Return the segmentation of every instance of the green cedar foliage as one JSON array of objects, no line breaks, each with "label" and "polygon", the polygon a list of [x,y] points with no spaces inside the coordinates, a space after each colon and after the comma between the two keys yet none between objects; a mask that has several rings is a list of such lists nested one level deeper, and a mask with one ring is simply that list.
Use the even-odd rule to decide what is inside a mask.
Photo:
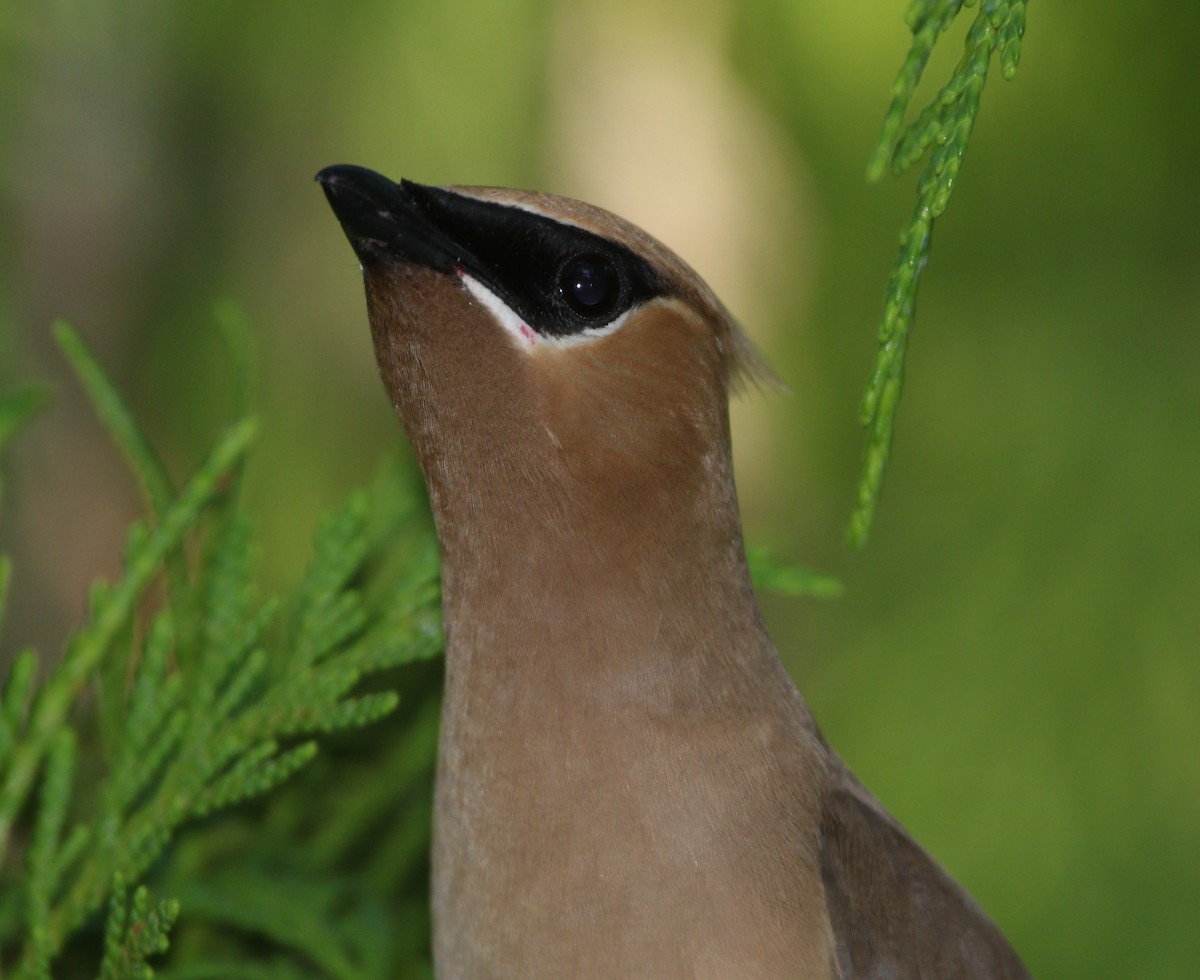
[{"label": "green cedar foliage", "polygon": [[[166,976],[382,977],[420,975],[427,958],[423,861],[427,849],[432,763],[436,742],[436,679],[417,665],[440,652],[436,543],[416,490],[394,466],[372,488],[356,492],[319,528],[308,573],[292,596],[260,600],[253,586],[253,526],[239,502],[244,460],[257,426],[247,417],[230,426],[192,477],[177,492],[145,435],[74,330],[62,322],[54,328],[60,346],[141,482],[153,517],[130,528],[119,577],[93,587],[87,616],[56,662],[26,650],[11,660],[0,701],[0,975],[35,978],[54,976],[147,977],[170,941],[179,955],[166,959]],[[0,447],[39,404],[41,397],[27,389],[0,399]],[[393,714],[386,738],[355,740],[354,731]],[[315,764],[321,740],[344,759]],[[400,712],[393,684],[402,680],[413,696]],[[11,571],[0,561],[0,609]],[[291,779],[291,792],[262,797]],[[187,925],[171,930],[182,907]],[[292,779],[304,767],[313,778]]]},{"label": "green cedar foliage", "polygon": [[[1015,76],[1025,24],[1025,0],[911,0],[905,19],[913,35],[910,50],[892,88],[892,96],[868,170],[868,179],[879,180],[888,171],[900,176],[928,153],[928,161],[918,181],[916,209],[901,233],[899,253],[885,294],[884,309],[879,329],[879,348],[860,411],[860,420],[868,432],[863,464],[846,538],[853,549],[864,545],[876,508],[891,447],[895,413],[903,382],[904,362],[913,321],[919,279],[928,259],[933,225],[947,205],[957,181],[993,55],[999,51],[1002,74],[1008,80]],[[950,79],[906,127],[903,121],[934,45],[963,9],[979,3],[979,9],[966,37],[964,52]]]}]

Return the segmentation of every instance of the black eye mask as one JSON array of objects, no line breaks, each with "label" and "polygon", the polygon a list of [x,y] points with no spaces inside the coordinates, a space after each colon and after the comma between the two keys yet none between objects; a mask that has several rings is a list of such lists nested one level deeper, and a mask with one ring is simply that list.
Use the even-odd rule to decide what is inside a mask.
[{"label": "black eye mask", "polygon": [[479,200],[458,193],[402,180],[399,185],[365,168],[335,165],[317,175],[346,234],[364,263],[396,258],[414,261],[449,274],[465,273],[481,282],[539,334],[549,337],[564,337],[603,326],[633,307],[664,292],[650,264],[622,246],[597,235],[514,206]]},{"label": "black eye mask", "polygon": [[602,326],[641,302],[662,294],[656,275],[644,260],[613,242],[583,230],[516,207],[473,199],[462,195],[405,181],[400,186],[431,224],[457,245],[456,265],[492,290],[538,333],[556,338]]}]

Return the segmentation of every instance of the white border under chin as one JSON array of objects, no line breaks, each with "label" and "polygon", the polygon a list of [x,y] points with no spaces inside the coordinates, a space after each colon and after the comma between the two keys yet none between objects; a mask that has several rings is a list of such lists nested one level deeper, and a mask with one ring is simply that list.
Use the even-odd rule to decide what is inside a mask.
[{"label": "white border under chin", "polygon": [[540,345],[563,348],[579,345],[612,334],[622,326],[633,310],[627,310],[603,326],[584,329],[580,332],[560,337],[540,335],[485,285],[462,270],[457,270],[457,274],[474,299],[487,309],[502,328],[524,348],[531,349]]}]

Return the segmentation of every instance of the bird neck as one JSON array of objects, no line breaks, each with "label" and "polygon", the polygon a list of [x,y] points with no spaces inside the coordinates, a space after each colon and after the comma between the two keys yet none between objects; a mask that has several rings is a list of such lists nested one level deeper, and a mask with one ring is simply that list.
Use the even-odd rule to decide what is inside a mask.
[{"label": "bird neck", "polygon": [[[429,480],[443,553],[443,589],[447,642],[447,708],[458,698],[475,702],[472,690],[496,692],[516,685],[566,699],[594,697],[597,690],[622,689],[646,703],[710,698],[715,690],[729,694],[762,674],[763,660],[773,663],[767,674],[775,680],[777,659],[761,622],[746,564],[728,450],[676,461],[669,475],[659,471],[661,460],[646,458],[644,471],[626,470],[615,477],[622,492],[605,490],[591,467],[581,481],[569,481],[570,467],[555,469],[552,475],[501,458],[466,475],[446,455]],[[505,700],[492,696],[488,710],[502,710]]]}]

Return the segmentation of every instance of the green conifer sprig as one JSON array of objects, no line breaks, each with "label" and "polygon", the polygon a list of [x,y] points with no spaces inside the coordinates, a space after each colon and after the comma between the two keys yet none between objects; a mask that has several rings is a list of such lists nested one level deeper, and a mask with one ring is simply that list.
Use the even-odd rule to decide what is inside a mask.
[{"label": "green conifer sprig", "polygon": [[168,934],[179,913],[179,903],[173,900],[164,900],[151,907],[148,890],[144,886],[137,888],[130,903],[123,875],[114,876],[104,937],[104,956],[99,974],[100,980],[151,980],[155,972],[146,962],[149,957],[164,954],[169,946]]},{"label": "green conifer sprig", "polygon": [[[144,432],[71,327],[60,322],[54,331],[100,415],[139,475],[153,512],[153,523],[137,522],[129,532],[120,576],[93,588],[86,622],[70,639],[62,659],[36,684],[37,656],[29,650],[13,660],[0,702],[0,874],[20,884],[24,898],[18,935],[8,902],[0,902],[0,971],[20,945],[17,976],[44,978],[71,938],[108,903],[103,977],[150,976],[145,960],[162,949],[177,907],[170,903],[151,908],[143,888],[128,903],[124,894],[160,862],[181,826],[270,791],[315,757],[318,735],[366,725],[392,711],[399,697],[391,690],[356,692],[363,677],[440,651],[436,548],[431,534],[394,484],[356,493],[319,529],[312,564],[293,601],[258,600],[253,585],[253,530],[233,491],[256,424],[247,418],[233,425],[178,495]],[[76,709],[83,691],[98,685],[97,717]],[[160,609],[153,610],[149,590],[165,571],[170,582]],[[0,609],[10,576],[7,562],[0,562]],[[403,553],[413,561],[387,568],[386,552]],[[423,744],[422,766],[429,766],[433,750]],[[74,763],[81,752],[87,755],[87,773]],[[80,737],[98,727],[102,740]]]},{"label": "green conifer sprig", "polygon": [[53,323],[52,331],[60,349],[68,360],[78,380],[87,392],[94,409],[115,443],[124,454],[144,490],[154,515],[161,518],[176,495],[165,466],[143,430],[78,334],[66,320],[60,320]]},{"label": "green conifer sprig", "polygon": [[829,574],[798,566],[780,559],[771,548],[760,545],[751,545],[747,547],[747,559],[753,583],[757,590],[786,596],[825,599],[839,598],[845,589],[840,580]]},{"label": "green conifer sprig", "polygon": [[[131,621],[138,603],[164,563],[168,553],[176,547],[219,491],[221,478],[248,447],[257,426],[249,419],[235,425],[217,444],[210,457],[167,510],[160,524],[151,531],[143,522],[135,522],[127,536],[122,574],[114,584],[97,583],[91,592],[87,622],[71,637],[62,659],[32,699],[25,725],[20,725],[23,703],[20,690],[14,691],[9,719],[17,734],[4,771],[0,776],[0,861],[4,858],[14,818],[25,802],[52,739],[63,728],[83,686],[95,672],[114,641]],[[18,660],[35,660],[34,654],[23,654]]]},{"label": "green conifer sprig", "polygon": [[868,170],[868,178],[877,181],[889,170],[900,175],[928,153],[929,159],[918,181],[916,209],[901,233],[898,257],[886,291],[876,359],[860,409],[860,421],[868,431],[863,464],[847,532],[848,545],[856,549],[865,543],[877,505],[890,452],[896,409],[903,384],[904,366],[921,274],[927,264],[934,220],[944,212],[956,184],[993,56],[999,50],[1003,77],[1010,79],[1015,75],[1024,31],[1026,0],[983,0],[966,37],[964,52],[950,79],[906,127],[903,122],[934,45],[963,9],[975,6],[979,0],[911,0],[905,19],[913,35],[911,46],[892,88],[892,96]]},{"label": "green conifer sprig", "polygon": [[29,881],[26,896],[26,914],[29,942],[26,947],[25,974],[37,978],[50,978],[49,967],[52,954],[49,932],[50,909],[65,865],[58,857],[76,759],[75,733],[70,729],[63,729],[55,733],[48,747],[32,844],[28,853]]}]

